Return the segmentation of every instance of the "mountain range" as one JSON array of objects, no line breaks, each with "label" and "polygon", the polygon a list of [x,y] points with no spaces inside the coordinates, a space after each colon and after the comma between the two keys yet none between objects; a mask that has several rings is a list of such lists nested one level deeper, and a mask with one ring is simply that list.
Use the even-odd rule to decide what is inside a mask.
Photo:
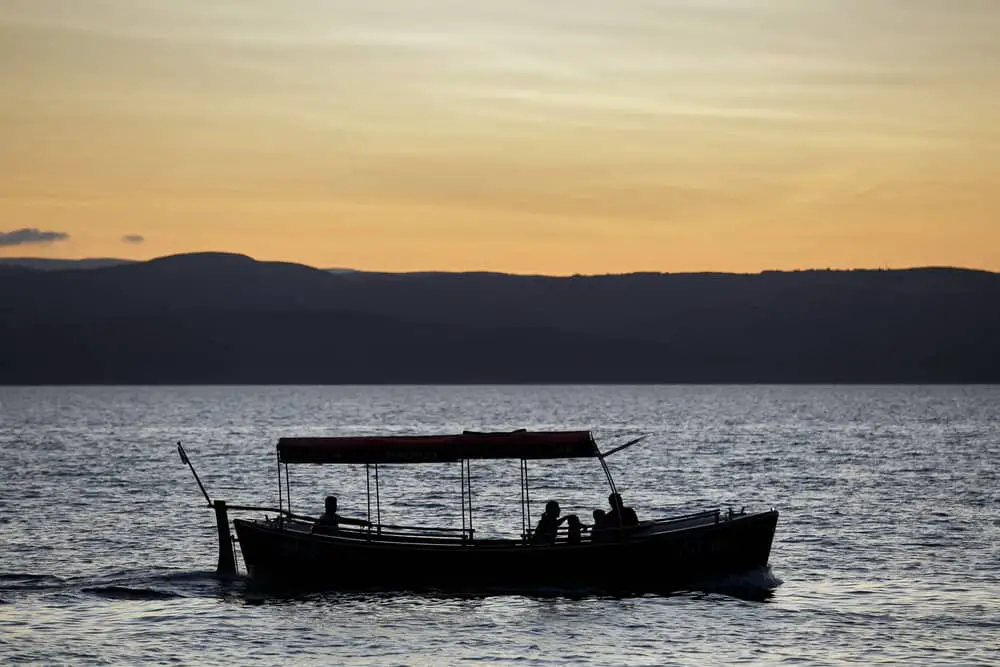
[{"label": "mountain range", "polygon": [[774,271],[751,274],[701,273],[675,274],[652,273],[559,277],[476,272],[388,273],[322,269],[225,253],[194,253],[144,261],[96,260],[58,264],[0,260],[0,384],[320,384],[427,383],[981,383],[1000,382],[1000,273],[954,268]]}]

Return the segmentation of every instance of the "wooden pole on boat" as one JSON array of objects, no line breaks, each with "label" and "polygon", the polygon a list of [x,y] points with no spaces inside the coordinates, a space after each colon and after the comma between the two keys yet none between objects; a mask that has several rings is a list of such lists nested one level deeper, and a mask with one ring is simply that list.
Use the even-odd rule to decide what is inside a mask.
[{"label": "wooden pole on boat", "polygon": [[372,518],[371,511],[371,492],[370,469],[370,464],[366,462],[365,466],[366,478],[366,488],[367,510],[367,515],[366,517],[370,524]]},{"label": "wooden pole on boat", "polygon": [[532,522],[533,518],[530,511],[530,485],[527,459],[522,459],[524,478],[524,501],[525,499],[524,513],[526,516],[526,540],[530,538],[532,530]]},{"label": "wooden pole on boat", "polygon": [[284,509],[281,474],[281,460],[280,451],[276,454],[277,470],[277,476],[279,495],[279,512],[278,519],[279,523],[282,521],[283,515],[280,511]]},{"label": "wooden pole on boat", "polygon": [[461,502],[462,524],[462,540],[464,541],[466,537],[466,519],[465,478],[465,465],[464,460],[460,460],[460,482]]},{"label": "wooden pole on boat", "polygon": [[[180,442],[176,446],[182,462],[190,468],[209,506],[214,508],[216,516],[219,542],[219,554],[217,566],[217,574],[221,576],[236,576],[235,558],[231,534],[229,528],[228,509],[225,501],[221,500],[212,501]],[[279,490],[280,488],[280,463],[279,465]]]},{"label": "wooden pole on boat", "polygon": [[221,576],[236,576],[236,567],[231,535],[229,529],[229,522],[226,502],[222,500],[216,500],[213,504],[216,516],[219,541],[219,555],[217,567],[217,574]]},{"label": "wooden pole on boat", "polygon": [[527,541],[527,520],[525,504],[525,460],[522,458],[519,463],[520,467],[520,502],[522,513],[522,539]]},{"label": "wooden pole on boat", "polygon": [[471,541],[474,537],[473,518],[472,490],[471,488],[471,464],[469,459],[465,459],[466,471],[467,494],[469,505],[469,537]]},{"label": "wooden pole on boat", "polygon": [[212,506],[213,503],[193,466],[187,456],[182,444],[179,441],[177,444],[178,452],[183,463],[188,465],[195,478],[195,479],[205,498],[208,505]]},{"label": "wooden pole on boat", "polygon": [[617,494],[617,489],[609,468],[606,463],[605,459],[612,454],[634,445],[648,437],[648,434],[634,439],[627,442],[604,453],[600,452],[595,445],[599,461],[605,473],[607,479],[611,488],[612,493]]},{"label": "wooden pole on boat", "polygon": [[379,466],[376,462],[375,467],[375,479],[376,499],[376,503],[377,533],[381,535],[381,521],[380,498],[379,475]]},{"label": "wooden pole on boat", "polygon": [[598,455],[602,458],[605,458],[610,455],[629,447],[634,445],[648,437],[648,434],[634,439],[625,443],[606,452]]},{"label": "wooden pole on boat", "polygon": [[[617,488],[609,468],[606,463],[605,459],[612,454],[634,445],[648,437],[648,433],[627,442],[604,453],[600,452],[595,443],[595,448],[597,451],[599,461],[604,471],[613,495],[618,496]],[[619,510],[618,515],[618,529],[623,528],[623,519],[622,514]]]}]

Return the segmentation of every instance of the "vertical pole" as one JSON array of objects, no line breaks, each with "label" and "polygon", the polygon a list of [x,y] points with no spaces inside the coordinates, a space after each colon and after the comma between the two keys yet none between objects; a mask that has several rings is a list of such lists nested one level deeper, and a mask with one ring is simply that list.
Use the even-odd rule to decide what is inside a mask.
[{"label": "vertical pole", "polygon": [[[610,471],[606,463],[603,455],[599,455],[599,460],[607,478],[612,493],[617,494],[617,489]],[[623,528],[623,518],[620,511],[618,514],[618,527]]]},{"label": "vertical pole", "polygon": [[520,499],[520,506],[522,513],[522,540],[527,540],[527,519],[525,511],[525,489],[524,466],[524,459],[522,458],[519,463]]},{"label": "vertical pole", "polygon": [[528,518],[527,520],[529,539],[532,525],[532,516],[530,510],[530,485],[528,473],[528,466],[526,458],[523,462],[524,465],[525,493],[526,510]]},{"label": "vertical pole", "polygon": [[229,523],[226,502],[221,500],[215,500],[213,504],[216,514],[219,543],[219,555],[217,567],[217,574],[221,576],[236,576],[236,568],[232,540],[229,529]]},{"label": "vertical pole", "polygon": [[282,511],[284,506],[283,503],[283,498],[281,478],[281,467],[280,454],[277,458],[277,469],[279,496],[279,513],[278,517],[279,525],[282,521],[283,517]]},{"label": "vertical pole", "polygon": [[366,479],[366,486],[367,508],[367,519],[370,523],[371,517],[371,499],[370,476],[370,465],[366,463],[365,465]]},{"label": "vertical pole", "polygon": [[[605,458],[607,455],[633,445],[645,438],[647,436],[643,436],[611,450],[606,454],[601,453],[596,443],[592,440],[595,452],[599,460],[608,482],[612,493],[617,494],[617,489],[611,473],[606,463]],[[621,512],[619,513],[619,528],[622,524]]]},{"label": "vertical pole", "polygon": [[469,531],[470,539],[472,539],[474,534],[473,521],[473,508],[472,501],[471,478],[471,463],[467,458],[466,463],[467,470],[466,479],[468,486],[469,517]]},{"label": "vertical pole", "polygon": [[[286,493],[288,509],[289,513],[293,512],[292,511],[289,476],[288,467],[287,462],[285,465],[285,479]],[[280,478],[279,483],[280,485]]]},{"label": "vertical pole", "polygon": [[466,535],[466,515],[465,486],[465,465],[464,460],[460,460],[460,479],[461,501],[462,529],[462,537],[464,542]]},{"label": "vertical pole", "polygon": [[375,464],[375,478],[376,500],[377,522],[377,530],[378,534],[381,534],[381,523],[380,500],[379,468],[379,464]]}]

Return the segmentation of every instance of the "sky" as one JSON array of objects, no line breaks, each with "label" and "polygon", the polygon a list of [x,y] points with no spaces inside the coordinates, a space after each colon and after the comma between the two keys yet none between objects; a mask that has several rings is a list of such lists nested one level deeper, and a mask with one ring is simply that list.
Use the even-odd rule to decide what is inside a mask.
[{"label": "sky", "polygon": [[390,271],[478,270],[550,274],[952,266],[1000,270],[1000,4],[997,0],[372,0],[0,0],[0,256],[149,258],[182,252],[226,251],[317,266]]}]

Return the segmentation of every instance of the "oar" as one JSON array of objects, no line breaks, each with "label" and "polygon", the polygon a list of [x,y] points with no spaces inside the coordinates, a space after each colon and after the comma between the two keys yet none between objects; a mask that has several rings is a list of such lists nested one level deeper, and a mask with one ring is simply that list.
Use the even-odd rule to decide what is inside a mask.
[{"label": "oar", "polygon": [[643,440],[649,436],[649,434],[646,434],[627,442],[604,453],[599,456],[602,458],[606,458],[612,454],[634,445]]},{"label": "oar", "polygon": [[178,452],[183,463],[189,466],[210,508],[213,504],[197,473],[187,456],[185,451],[180,442],[177,443]]}]

